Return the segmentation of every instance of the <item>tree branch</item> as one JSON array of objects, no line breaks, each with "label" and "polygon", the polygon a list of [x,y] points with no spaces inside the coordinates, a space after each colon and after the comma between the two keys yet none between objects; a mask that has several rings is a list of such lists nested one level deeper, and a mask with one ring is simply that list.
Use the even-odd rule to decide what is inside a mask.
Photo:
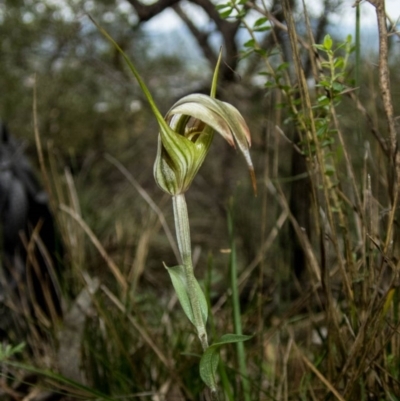
[{"label": "tree branch", "polygon": [[240,25],[240,21],[234,21],[232,22],[221,18],[213,3],[209,0],[190,0],[190,2],[201,7],[215,24],[218,30],[221,34],[223,38],[223,48],[225,51],[225,56],[226,64],[221,64],[220,77],[222,80],[231,81],[235,80],[235,72],[238,61],[238,50],[235,39],[238,29]]},{"label": "tree branch", "polygon": [[397,135],[394,116],[394,112],[390,89],[390,79],[388,61],[388,35],[386,21],[385,5],[384,0],[369,0],[370,3],[375,6],[377,18],[379,34],[379,77],[380,89],[387,121],[389,130],[390,152],[392,160],[394,161],[397,148]]},{"label": "tree branch", "polygon": [[126,0],[131,4],[135,10],[139,19],[139,22],[144,22],[149,20],[155,16],[159,14],[166,9],[178,3],[181,0],[159,0],[154,3],[150,4],[144,4],[137,0]]},{"label": "tree branch", "polygon": [[[240,21],[228,21],[221,18],[213,3],[209,0],[188,0],[192,3],[202,8],[216,25],[217,29],[221,34],[223,38],[223,47],[225,51],[225,55],[226,65],[221,65],[220,78],[223,80],[230,81],[234,80],[234,71],[236,70],[238,59],[238,49],[235,40],[236,33],[240,25]],[[208,43],[208,34],[200,31],[186,15],[179,6],[180,0],[159,0],[151,4],[144,4],[138,0],[126,0],[132,5],[138,16],[139,22],[144,22],[149,20],[171,6],[179,16],[180,16],[196,39],[206,58],[211,64],[215,64],[217,58],[215,54]]]},{"label": "tree branch", "polygon": [[208,41],[209,33],[202,31],[197,28],[193,22],[182,9],[179,3],[172,6],[173,9],[186,25],[198,43],[203,52],[204,55],[211,65],[215,65],[217,61],[217,56],[209,45]]}]

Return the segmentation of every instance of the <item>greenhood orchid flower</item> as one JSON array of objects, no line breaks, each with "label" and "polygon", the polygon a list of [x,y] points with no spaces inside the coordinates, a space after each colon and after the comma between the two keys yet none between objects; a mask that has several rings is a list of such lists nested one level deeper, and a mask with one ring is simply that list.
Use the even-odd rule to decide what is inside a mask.
[{"label": "greenhood orchid flower", "polygon": [[185,192],[189,187],[202,164],[209,150],[215,132],[220,133],[225,140],[232,146],[237,146],[244,156],[250,171],[254,190],[256,191],[254,171],[249,151],[251,143],[250,133],[247,124],[237,109],[227,103],[218,100],[212,97],[201,94],[192,94],[181,99],[173,105],[166,115],[165,121],[168,125],[167,130],[163,123],[158,141],[158,150],[154,168],[155,180],[161,189],[173,196]]},{"label": "greenhood orchid flower", "polygon": [[215,99],[219,66],[221,58],[220,54],[214,73],[211,90],[211,96],[200,94],[192,94],[181,99],[169,110],[164,119],[157,107],[150,92],[132,62],[121,48],[107,32],[92,19],[93,22],[104,36],[111,42],[120,53],[134,75],[148,101],[157,120],[160,128],[158,143],[158,150],[154,170],[155,179],[160,188],[172,196],[184,193],[189,187],[202,164],[208,152],[214,135],[214,131],[219,133],[231,146],[237,147],[244,156],[250,172],[254,193],[256,194],[256,180],[249,150],[251,144],[250,131],[244,119],[237,109],[228,103]]},{"label": "greenhood orchid flower", "polygon": [[161,189],[172,196],[177,241],[181,260],[179,265],[172,267],[165,266],[170,276],[178,298],[187,317],[195,327],[204,352],[200,365],[200,374],[206,385],[210,388],[212,400],[219,400],[215,379],[215,373],[218,363],[216,349],[224,343],[244,341],[246,336],[230,334],[212,348],[208,344],[206,327],[208,312],[208,305],[204,294],[194,274],[191,251],[190,228],[187,207],[184,194],[190,186],[205,159],[216,131],[232,146],[237,147],[244,157],[250,171],[253,188],[256,195],[256,180],[249,150],[251,143],[249,128],[238,110],[228,103],[215,99],[218,71],[221,58],[220,54],[214,74],[211,89],[211,95],[193,94],[184,97],[174,104],[164,118],[160,113],[147,87],[129,58],[105,30],[93,21],[101,32],[115,47],[121,54],[137,80],[159,124],[158,148],[154,169],[155,180]]}]

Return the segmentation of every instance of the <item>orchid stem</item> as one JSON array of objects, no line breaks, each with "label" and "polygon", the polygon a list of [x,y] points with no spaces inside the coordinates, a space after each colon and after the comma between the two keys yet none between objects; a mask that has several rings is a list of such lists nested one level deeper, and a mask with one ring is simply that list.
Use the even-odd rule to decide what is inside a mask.
[{"label": "orchid stem", "polygon": [[180,194],[172,196],[174,217],[178,247],[181,257],[184,269],[189,299],[193,314],[194,322],[200,342],[204,352],[208,347],[208,342],[207,335],[201,312],[200,302],[196,294],[196,281],[192,262],[190,230],[188,214],[186,202],[184,194]]}]

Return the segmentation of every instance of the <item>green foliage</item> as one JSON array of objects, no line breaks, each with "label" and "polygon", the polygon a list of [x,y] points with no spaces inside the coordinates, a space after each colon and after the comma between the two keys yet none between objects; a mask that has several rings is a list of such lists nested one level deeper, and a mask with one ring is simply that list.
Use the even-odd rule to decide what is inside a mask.
[{"label": "green foliage", "polygon": [[217,341],[210,345],[204,353],[201,358],[200,365],[200,374],[202,379],[205,383],[212,391],[216,391],[217,386],[216,375],[217,370],[219,361],[220,360],[219,351],[221,347],[227,344],[236,343],[242,342],[251,339],[251,336],[242,335],[238,334],[225,334]]},{"label": "green foliage", "polygon": [[24,349],[26,345],[25,343],[21,343],[13,347],[11,344],[0,344],[0,362],[8,359],[13,355],[21,353]]},{"label": "green foliage", "polygon": [[221,18],[226,19],[230,17],[237,19],[243,18],[246,15],[247,11],[245,7],[244,6],[246,2],[245,0],[240,0],[238,1],[235,0],[216,5],[216,8]]},{"label": "green foliage", "polygon": [[[316,49],[320,50],[323,54],[327,56],[327,60],[321,62],[321,67],[323,68],[318,85],[324,89],[328,94],[331,101],[340,101],[341,95],[346,88],[344,83],[347,78],[348,80],[348,62],[350,56],[354,50],[354,48],[351,35],[348,35],[345,41],[337,46],[334,51],[332,50],[333,42],[330,35],[326,35],[322,45],[313,45]],[[344,50],[344,55],[336,55],[342,50]],[[328,74],[324,74],[326,70]]]},{"label": "green foliage", "polygon": [[[180,303],[186,315],[191,322],[195,325],[195,321],[190,303],[190,298],[188,292],[188,288],[186,276],[184,267],[180,265],[179,266],[171,267],[170,268],[164,265],[167,270],[169,274],[176,293],[178,297]],[[204,326],[207,322],[208,314],[208,306],[207,301],[203,292],[197,280],[195,282],[196,293],[196,297],[199,299],[203,322]]]}]

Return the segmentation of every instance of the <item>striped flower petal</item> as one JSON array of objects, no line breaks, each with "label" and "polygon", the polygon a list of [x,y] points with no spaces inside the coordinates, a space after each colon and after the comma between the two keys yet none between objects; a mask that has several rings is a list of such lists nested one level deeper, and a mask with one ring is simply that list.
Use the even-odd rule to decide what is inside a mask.
[{"label": "striped flower petal", "polygon": [[[166,121],[171,127],[182,135],[190,139],[195,144],[202,144],[202,132],[196,132],[197,136],[193,135],[192,126],[196,126],[196,122],[200,121],[207,127],[217,132],[232,146],[237,146],[244,157],[250,171],[254,191],[256,194],[256,183],[254,171],[249,149],[251,145],[250,131],[244,119],[238,110],[230,104],[202,94],[192,94],[181,99],[167,112]],[[204,161],[205,155],[208,151],[208,147],[196,147],[196,161]],[[189,127],[184,125],[189,123],[191,120],[193,125]],[[200,166],[195,169],[196,173]]]}]

